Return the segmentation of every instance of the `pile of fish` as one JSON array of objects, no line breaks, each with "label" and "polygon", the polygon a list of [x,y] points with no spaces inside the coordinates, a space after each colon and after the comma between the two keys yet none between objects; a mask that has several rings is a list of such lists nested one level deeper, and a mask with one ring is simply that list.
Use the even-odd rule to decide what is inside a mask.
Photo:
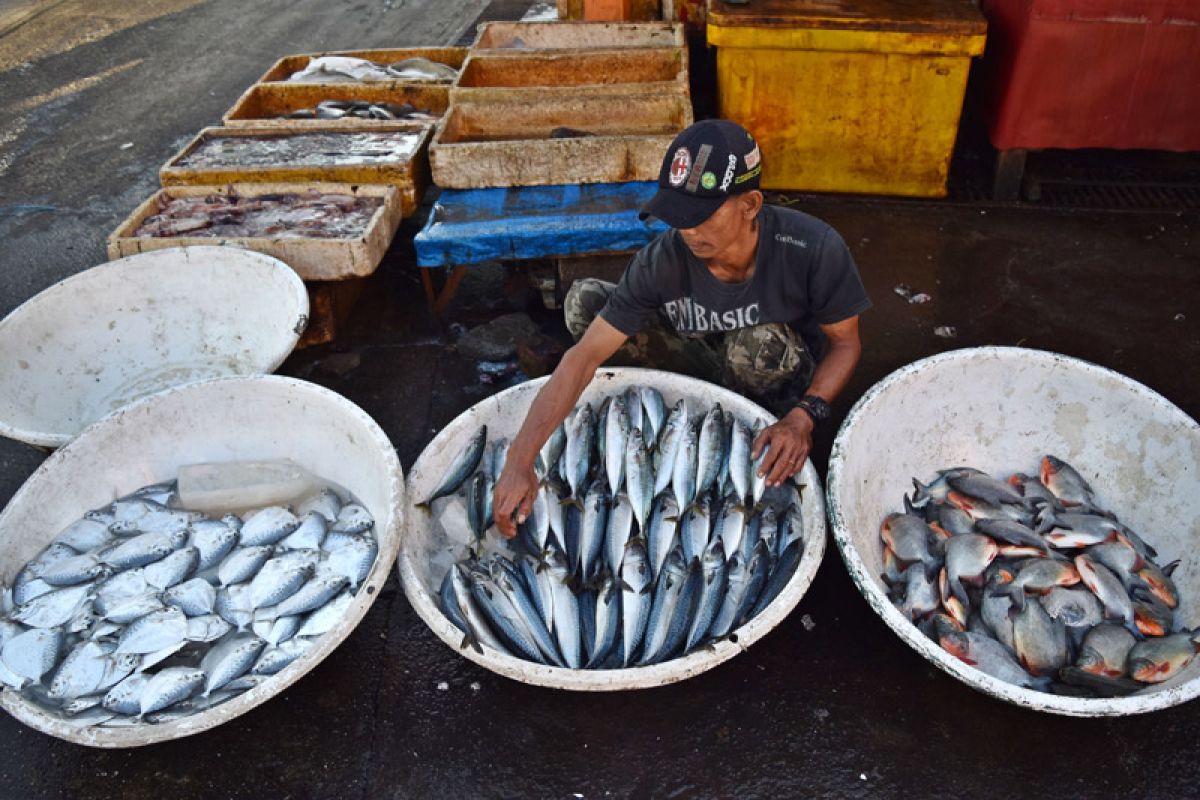
[{"label": "pile of fish", "polygon": [[412,157],[420,134],[409,132],[339,132],[244,136],[214,136],[203,140],[195,149],[178,160],[177,166],[194,168],[281,166],[320,166],[356,164],[403,163]]},{"label": "pile of fish", "polygon": [[278,118],[285,119],[319,119],[330,120],[346,118],[359,119],[429,122],[440,120],[440,115],[428,109],[419,109],[410,103],[394,104],[380,101],[376,102],[361,100],[344,100],[329,99],[319,102],[315,107],[298,109]]},{"label": "pile of fish", "polygon": [[304,193],[268,194],[249,197],[234,193],[175,197],[165,193],[159,195],[157,213],[145,218],[133,233],[135,237],[169,238],[179,236],[225,238],[271,237],[278,238],[357,238],[363,236],[371,219],[382,203],[379,197],[365,197],[309,191]]},{"label": "pile of fish", "polygon": [[1173,615],[1180,599],[1171,575],[1178,562],[1159,567],[1155,549],[1098,502],[1095,491],[1073,466],[1049,454],[1041,460],[1038,476],[1016,473],[1004,481],[967,466],[945,469],[927,486],[914,478],[915,493],[904,498],[906,513],[891,513],[882,524],[885,579],[895,606],[950,654],[994,677],[1027,688],[1081,697],[1120,696],[1172,678],[1189,664],[1200,647],[1200,635],[1178,628]]},{"label": "pile of fish", "polygon": [[770,492],[756,470],[765,455],[751,459],[752,443],[762,423],[750,426],[716,404],[694,419],[681,398],[668,413],[661,393],[643,386],[610,396],[595,411],[590,403],[576,408],[543,446],[537,462],[540,485],[531,513],[508,551],[485,553],[485,534],[492,521],[492,491],[506,460],[508,441],[495,441],[488,454],[486,425],[476,432],[423,507],[464,487],[467,516],[475,544],[470,554],[447,570],[438,596],[443,613],[464,633],[463,646],[487,647],[536,662],[571,668],[616,668],[660,663],[727,636],[766,607],[794,574],[805,548],[800,492],[792,482]]},{"label": "pile of fish", "polygon": [[287,80],[296,83],[353,83],[395,81],[410,83],[428,83],[443,84],[453,83],[458,75],[458,70],[451,66],[421,57],[408,58],[385,66],[362,58],[339,56],[324,56],[310,59],[305,68],[292,74]]},{"label": "pile of fish", "polygon": [[378,550],[370,512],[327,487],[298,505],[294,513],[284,506],[271,506],[240,516],[229,514],[217,519],[174,507],[175,483],[147,486],[104,507],[86,513],[18,572],[12,585],[3,590],[4,619],[0,619],[0,682],[78,726],[152,723],[187,716],[226,701],[284,669],[341,620],[374,563]]}]

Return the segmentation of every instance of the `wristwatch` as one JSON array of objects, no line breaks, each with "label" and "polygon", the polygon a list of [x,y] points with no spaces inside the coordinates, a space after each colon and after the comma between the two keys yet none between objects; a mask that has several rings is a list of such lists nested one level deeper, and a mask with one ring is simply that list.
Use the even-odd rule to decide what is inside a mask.
[{"label": "wristwatch", "polygon": [[812,418],[814,425],[822,422],[828,419],[831,415],[831,407],[821,398],[814,395],[806,395],[797,403],[797,408],[803,409]]}]

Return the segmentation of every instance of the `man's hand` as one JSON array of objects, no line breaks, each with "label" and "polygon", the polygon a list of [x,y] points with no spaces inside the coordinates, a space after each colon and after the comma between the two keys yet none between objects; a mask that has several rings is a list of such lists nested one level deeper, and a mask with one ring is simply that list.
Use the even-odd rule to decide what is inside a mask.
[{"label": "man's hand", "polygon": [[494,488],[493,501],[493,520],[501,535],[509,539],[513,538],[517,532],[516,525],[525,521],[531,511],[538,487],[538,481],[534,469],[530,466],[519,466],[509,458]]},{"label": "man's hand", "polygon": [[779,486],[788,478],[798,473],[803,466],[811,449],[813,425],[812,418],[803,410],[797,408],[788,413],[783,419],[763,430],[753,443],[752,458],[757,459],[764,448],[768,448],[766,455],[758,471],[758,476],[766,476],[768,486]]}]

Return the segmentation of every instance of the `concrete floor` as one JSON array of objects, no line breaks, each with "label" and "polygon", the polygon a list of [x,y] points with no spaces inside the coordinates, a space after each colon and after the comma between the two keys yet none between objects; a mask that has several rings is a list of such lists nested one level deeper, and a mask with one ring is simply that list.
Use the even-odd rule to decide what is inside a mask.
[{"label": "concrete floor", "polygon": [[[857,594],[832,545],[812,587],[791,617],[750,651],[702,676],[659,690],[603,696],[560,693],[518,684],[480,669],[439,642],[413,613],[393,579],[356,632],[303,680],[267,704],[213,731],[173,743],[121,753],[73,747],[0,717],[0,797],[408,798],[433,796],[646,797],[1193,796],[1200,772],[1200,721],[1194,704],[1139,718],[1087,721],[1034,714],[990,700],[936,670],[894,637]],[[0,75],[0,107],[21,109],[0,124],[0,315],[61,278],[103,261],[105,236],[156,184],[156,169],[201,126],[212,123],[278,55],[308,50],[456,41],[482,8],[482,2],[254,3],[212,0],[76,45]],[[1119,370],[1157,390],[1194,417],[1200,417],[1200,223],[1194,215],[1047,211],[1026,208],[795,196],[797,205],[829,221],[843,234],[858,260],[876,307],[863,318],[864,360],[836,411],[840,417],[868,386],[904,363],[942,350],[979,344],[1017,344],[1067,353]],[[280,371],[328,386],[362,406],[387,431],[407,468],[438,428],[493,389],[478,382],[474,366],[448,352],[426,312],[408,241],[420,221],[409,220],[338,342],[294,354]],[[522,305],[530,296],[503,289],[502,269],[473,271],[448,314],[469,325]],[[44,458],[38,450],[0,440],[0,502],[8,499]],[[891,292],[901,282],[934,295],[929,305],[911,306]],[[822,475],[835,425],[820,434],[815,458]],[[938,325],[956,326],[958,339],[936,338]],[[548,331],[562,331],[553,314],[540,313]],[[129,63],[134,65],[89,84],[86,79]],[[84,89],[55,94],[78,80]]]}]

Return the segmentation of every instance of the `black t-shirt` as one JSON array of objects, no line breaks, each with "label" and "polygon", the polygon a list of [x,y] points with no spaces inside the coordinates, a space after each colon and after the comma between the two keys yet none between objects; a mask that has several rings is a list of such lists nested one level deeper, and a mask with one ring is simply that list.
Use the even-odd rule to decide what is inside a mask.
[{"label": "black t-shirt", "polygon": [[872,306],[845,241],[828,224],[802,212],[764,204],[758,219],[760,224],[755,272],[749,281],[727,284],[714,277],[705,264],[690,251],[675,228],[663,233],[635,255],[600,315],[621,332],[632,336],[660,311],[681,335],[698,337],[768,323],[787,323],[799,332],[815,359],[823,358],[827,342],[818,325],[835,323],[859,314]]}]

